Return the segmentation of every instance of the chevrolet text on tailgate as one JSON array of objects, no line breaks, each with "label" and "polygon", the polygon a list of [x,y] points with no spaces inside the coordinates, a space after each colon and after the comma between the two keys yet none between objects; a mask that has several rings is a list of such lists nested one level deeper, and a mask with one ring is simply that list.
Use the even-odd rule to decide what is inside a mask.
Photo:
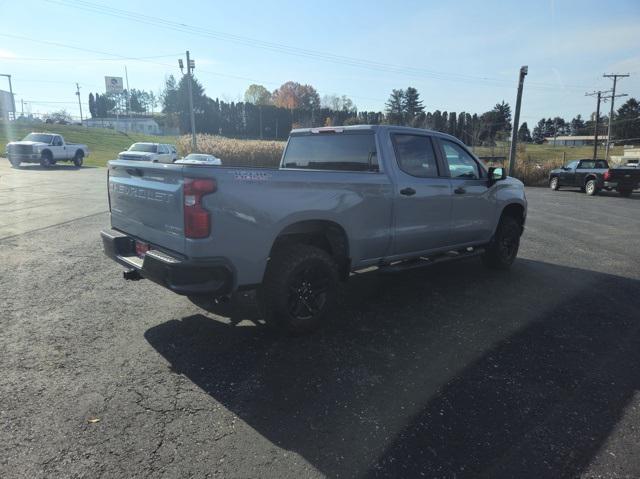
[{"label": "chevrolet text on tailgate", "polygon": [[225,297],[239,289],[256,289],[265,320],[295,334],[309,331],[319,326],[335,306],[340,281],[347,281],[351,272],[375,266],[384,271],[396,272],[479,255],[487,266],[507,270],[516,258],[526,218],[527,205],[522,182],[506,176],[501,168],[486,168],[459,140],[448,135],[427,130],[389,126],[356,126],[292,130],[279,169],[240,168],[114,160],[109,163],[109,196],[112,228],[102,232],[105,253],[126,268],[125,279],[147,278],[175,292],[198,299]]}]

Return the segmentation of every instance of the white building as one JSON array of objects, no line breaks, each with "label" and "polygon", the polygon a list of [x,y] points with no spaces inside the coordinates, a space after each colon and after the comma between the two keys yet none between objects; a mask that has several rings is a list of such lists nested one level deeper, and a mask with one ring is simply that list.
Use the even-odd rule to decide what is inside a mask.
[{"label": "white building", "polygon": [[624,145],[623,154],[622,156],[618,155],[610,155],[610,161],[612,165],[620,166],[624,166],[631,160],[640,160],[640,147],[635,147],[632,145]]},{"label": "white building", "polygon": [[108,128],[123,132],[131,132],[148,134],[153,135],[161,135],[163,134],[157,122],[151,118],[137,118],[121,117],[119,118],[92,118],[83,120],[83,125],[90,127]]},{"label": "white building", "polygon": [[[594,145],[594,135],[585,135],[583,136],[567,136],[547,137],[544,139],[544,143],[549,145],[558,146],[577,146]],[[599,143],[607,141],[608,137],[607,135],[598,135],[598,141]]]}]

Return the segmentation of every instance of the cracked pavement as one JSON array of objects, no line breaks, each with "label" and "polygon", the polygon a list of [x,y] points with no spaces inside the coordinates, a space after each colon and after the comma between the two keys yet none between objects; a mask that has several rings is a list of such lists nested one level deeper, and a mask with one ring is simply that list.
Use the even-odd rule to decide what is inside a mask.
[{"label": "cracked pavement", "polygon": [[[345,288],[340,308],[322,332],[305,338],[284,338],[262,326],[251,294],[236,295],[233,302],[204,309],[149,282],[124,282],[120,268],[102,255],[99,230],[108,224],[104,197],[90,198],[104,191],[104,170],[74,178],[80,171],[8,171],[0,159],[0,205],[22,203],[21,230],[0,227],[0,353],[0,478],[89,477],[428,477],[577,477],[630,478],[640,476],[640,268],[640,201],[608,195],[590,198],[576,191],[526,190],[531,205],[519,260],[509,274],[486,271],[477,259],[399,275],[362,274],[354,276]],[[53,218],[59,202],[42,202],[66,182],[89,182],[78,205]],[[38,179],[38,198],[29,206],[28,189],[14,187],[17,181],[26,186],[32,177]],[[50,209],[50,224],[41,223]]]}]

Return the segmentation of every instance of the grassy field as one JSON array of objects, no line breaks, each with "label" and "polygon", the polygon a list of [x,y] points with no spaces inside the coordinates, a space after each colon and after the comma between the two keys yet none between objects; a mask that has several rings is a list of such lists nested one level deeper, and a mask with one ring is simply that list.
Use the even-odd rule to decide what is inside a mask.
[{"label": "grassy field", "polygon": [[[286,142],[281,141],[249,140],[232,139],[220,136],[208,135],[197,135],[197,143],[199,152],[211,154],[221,159],[224,165],[231,166],[260,167],[277,167],[279,163]],[[185,155],[191,152],[191,136],[186,135],[178,138],[177,143],[178,150],[180,155]]]},{"label": "grassy field", "polygon": [[[526,185],[543,185],[547,183],[550,171],[576,159],[593,158],[593,146],[571,147],[531,144],[518,144],[517,157],[515,176],[522,180]],[[504,162],[493,162],[489,164],[496,166],[508,166],[508,160],[509,152],[508,145],[499,145],[495,147],[478,147],[472,148],[476,155],[482,157],[490,156],[507,158]],[[610,155],[623,155],[623,146],[616,146],[611,149]],[[604,158],[604,147],[598,147],[598,158]]]},{"label": "grassy field", "polygon": [[162,137],[133,133],[122,133],[110,129],[88,128],[80,126],[49,124],[24,124],[0,122],[0,155],[4,154],[6,144],[10,141],[20,140],[32,131],[57,133],[63,135],[66,141],[73,143],[81,143],[89,146],[90,154],[85,160],[85,164],[91,166],[105,166],[108,160],[116,158],[119,152],[125,150],[133,143],[139,141],[175,143],[176,137]]},{"label": "grassy field", "polygon": [[[41,131],[62,134],[67,141],[87,144],[91,152],[85,163],[92,166],[105,166],[107,161],[116,157],[118,153],[137,141],[142,141],[175,143],[181,155],[187,155],[190,151],[191,137],[187,135],[178,137],[162,137],[137,134],[127,134],[108,129],[88,128],[79,126],[43,124],[31,125],[9,124],[0,122],[0,155],[8,141],[22,138],[32,131]],[[200,152],[212,154],[222,159],[223,164],[231,166],[266,167],[277,167],[286,142],[234,139],[211,135],[198,135],[198,148]],[[572,160],[582,158],[591,158],[594,147],[564,147],[545,145],[521,144],[518,146],[517,165],[515,175],[529,185],[545,184],[550,170]],[[508,145],[503,144],[493,147],[478,147],[472,148],[477,156],[509,157]],[[617,146],[612,149],[612,155],[621,155],[624,148]],[[599,148],[599,157],[604,157],[604,148]]]}]

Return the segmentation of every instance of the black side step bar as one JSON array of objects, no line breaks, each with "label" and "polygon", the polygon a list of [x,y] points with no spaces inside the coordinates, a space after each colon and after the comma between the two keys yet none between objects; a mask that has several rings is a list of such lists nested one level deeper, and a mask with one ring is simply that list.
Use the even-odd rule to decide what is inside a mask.
[{"label": "black side step bar", "polygon": [[471,251],[452,251],[434,256],[430,257],[421,257],[409,260],[405,260],[389,264],[379,266],[379,271],[383,273],[395,273],[432,266],[437,264],[480,256],[485,252],[484,248],[476,248]]}]

